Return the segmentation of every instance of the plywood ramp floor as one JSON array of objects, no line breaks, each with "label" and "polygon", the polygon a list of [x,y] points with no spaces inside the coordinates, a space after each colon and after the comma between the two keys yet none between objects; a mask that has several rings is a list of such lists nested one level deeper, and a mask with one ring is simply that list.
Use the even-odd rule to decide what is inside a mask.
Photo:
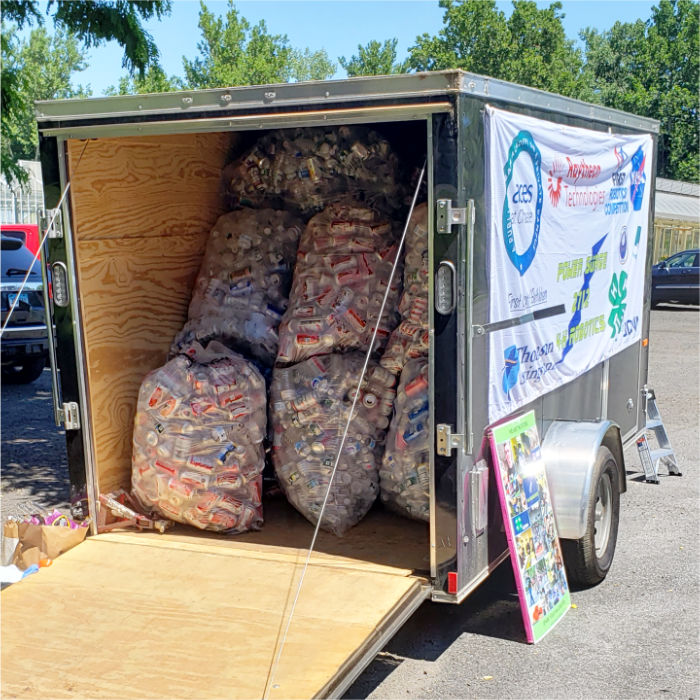
[{"label": "plywood ramp floor", "polygon": [[[281,634],[286,623],[312,533],[311,525],[279,501],[266,511],[266,526],[261,532],[237,537],[206,537],[184,528],[161,535],[119,531],[90,538],[55,561],[52,566],[2,591],[2,698],[262,698]],[[402,608],[416,604],[426,595],[427,527],[377,510],[343,538],[322,534],[307,573],[281,658],[267,693],[270,698],[307,698],[326,692],[341,668],[349,668],[376,637],[376,630],[389,623]]]}]

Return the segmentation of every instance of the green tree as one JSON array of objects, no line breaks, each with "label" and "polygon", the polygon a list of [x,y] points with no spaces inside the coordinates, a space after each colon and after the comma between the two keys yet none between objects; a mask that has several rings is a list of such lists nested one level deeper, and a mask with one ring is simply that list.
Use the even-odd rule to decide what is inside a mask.
[{"label": "green tree", "polygon": [[200,0],[199,27],[202,33],[202,39],[198,44],[199,56],[191,61],[183,57],[186,86],[193,89],[200,88],[285,82],[289,78],[293,52],[285,35],[269,35],[264,20],[251,27],[248,21],[237,12],[233,0],[229,0],[225,17],[217,17]]},{"label": "green tree", "polygon": [[35,124],[33,101],[38,100],[86,96],[90,94],[89,88],[80,87],[72,88],[71,81],[73,74],[87,68],[76,37],[60,27],[52,37],[43,27],[34,29],[26,40],[20,41],[10,27],[3,26],[3,83],[7,72],[10,76],[10,87],[17,86],[17,91],[8,110],[3,104],[2,117],[2,148],[3,173],[7,169],[11,174],[17,159],[35,159],[38,153],[38,137]]},{"label": "green tree", "polygon": [[325,49],[312,52],[307,48],[302,51],[297,49],[292,52],[291,60],[290,77],[297,82],[312,80],[325,80],[330,78],[336,73],[337,65],[331,61]]},{"label": "green tree", "polygon": [[510,35],[504,13],[496,9],[495,0],[440,0],[439,6],[445,10],[443,18],[443,27],[435,37],[425,33],[416,38],[416,44],[410,48],[408,62],[411,68],[420,71],[440,70],[458,68],[494,77],[503,77],[504,68],[508,63],[510,47]]},{"label": "green tree", "polygon": [[118,95],[159,93],[179,90],[183,88],[182,80],[176,76],[168,76],[159,64],[155,64],[148,67],[143,76],[139,75],[125,75],[120,78],[117,86],[109,86],[105,91],[105,95],[111,96]]},{"label": "green tree", "polygon": [[510,45],[509,55],[506,65],[506,78],[512,82],[542,89],[564,95],[585,98],[587,93],[581,53],[575,47],[573,41],[567,39],[562,22],[564,15],[561,2],[554,2],[547,8],[538,8],[535,2],[528,0],[518,0],[513,3],[513,11],[507,21]]},{"label": "green tree", "polygon": [[592,99],[609,106],[661,120],[657,174],[661,176],[697,182],[700,177],[698,126],[699,107],[698,84],[700,78],[698,41],[700,8],[694,0],[662,0],[652,10],[652,16],[647,22],[617,23],[608,31],[586,30],[580,34],[585,44],[586,72],[593,87]]},{"label": "green tree", "polygon": [[[124,0],[48,0],[45,13],[51,16],[55,27],[67,33],[71,31],[85,47],[95,46],[109,40],[116,40],[124,50],[123,65],[130,71],[144,72],[147,65],[157,59],[158,51],[152,38],[142,26],[142,21],[155,17],[159,19],[170,12],[171,6],[170,0],[141,0],[135,3]],[[2,28],[2,74],[0,82],[0,92],[2,112],[2,158],[1,166],[3,175],[10,181],[17,179],[25,181],[24,172],[17,165],[17,157],[12,148],[13,124],[17,124],[34,97],[26,91],[32,88],[29,78],[24,72],[18,58],[18,48],[15,33],[25,26],[43,22],[43,17],[39,10],[38,0],[2,0],[3,21]]]},{"label": "green tree", "polygon": [[382,43],[375,40],[370,41],[364,46],[358,44],[358,54],[348,59],[344,57],[339,57],[339,63],[346,70],[348,77],[368,75],[385,75],[405,72],[409,65],[405,62],[397,62],[397,39],[393,38]]},{"label": "green tree", "polygon": [[457,68],[567,95],[581,96],[586,85],[582,70],[582,59],[572,42],[566,38],[562,23],[562,3],[554,2],[547,8],[539,9],[532,0],[514,0],[512,13],[508,19],[496,6],[495,0],[440,0],[440,5],[445,11],[442,28],[437,36],[420,35],[409,51],[408,65],[415,70],[437,70]]}]

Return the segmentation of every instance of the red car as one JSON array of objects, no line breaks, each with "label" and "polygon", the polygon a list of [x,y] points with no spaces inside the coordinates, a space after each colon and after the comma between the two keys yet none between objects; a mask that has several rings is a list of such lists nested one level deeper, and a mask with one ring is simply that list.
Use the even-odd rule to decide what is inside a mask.
[{"label": "red car", "polygon": [[0,224],[0,230],[3,235],[22,240],[28,250],[34,255],[38,251],[40,240],[38,226],[34,224]]}]

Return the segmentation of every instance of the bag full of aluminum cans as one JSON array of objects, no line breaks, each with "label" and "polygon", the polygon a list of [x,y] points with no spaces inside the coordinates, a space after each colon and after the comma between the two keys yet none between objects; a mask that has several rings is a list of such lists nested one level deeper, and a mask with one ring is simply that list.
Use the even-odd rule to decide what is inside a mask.
[{"label": "bag full of aluminum cans", "polygon": [[415,208],[410,220],[406,235],[403,277],[403,290],[398,309],[402,320],[392,334],[381,360],[381,365],[396,374],[400,373],[407,361],[413,358],[427,356],[429,349],[428,316],[428,213],[427,204],[423,203]]},{"label": "bag full of aluminum cans", "polygon": [[278,327],[288,303],[288,296],[299,237],[303,226],[302,221],[285,211],[243,209],[220,216],[211,232],[189,307],[187,323],[175,339],[171,349],[172,356],[193,341],[204,343],[213,338],[220,340],[233,349],[257,360],[265,366],[272,366],[277,353],[278,339]]},{"label": "bag full of aluminum cans", "polygon": [[334,354],[313,357],[291,367],[274,369],[270,402],[273,463],[278,480],[290,503],[313,524],[317,523],[336,460],[337,468],[321,524],[322,529],[341,535],[363,518],[378,495],[378,463],[395,396],[393,375],[374,362],[370,362],[358,396],[343,448],[338,459],[342,439],[365,358],[363,354],[355,352],[342,355]]},{"label": "bag full of aluminum cans", "polygon": [[280,364],[295,363],[314,355],[357,349],[367,352],[372,339],[374,328],[378,326],[376,342],[373,351],[382,350],[398,320],[396,309],[401,283],[400,268],[394,275],[384,312],[379,320],[381,307],[396,255],[397,248],[391,222],[370,209],[348,201],[332,204],[309,221],[301,237],[288,309],[279,328],[279,348],[277,360]]},{"label": "bag full of aluminum cans", "polygon": [[402,204],[402,191],[398,184],[398,160],[387,141],[374,131],[362,126],[293,129],[272,131],[260,138],[253,147],[224,169],[224,182],[233,207],[242,205],[254,207],[286,205],[292,206],[307,215],[324,208],[329,200],[341,194],[350,193],[369,204],[392,210]]},{"label": "bag full of aluminum cans", "polygon": [[394,510],[413,519],[429,521],[429,427],[428,358],[416,358],[408,361],[403,369],[395,401],[395,410],[388,433],[382,462],[379,470],[381,497],[382,501]]},{"label": "bag full of aluminum cans", "polygon": [[133,442],[132,479],[133,493],[147,511],[153,511],[172,520],[206,530],[235,533],[259,528],[262,523],[261,491],[264,462],[263,438],[266,432],[266,392],[264,380],[254,364],[216,341],[211,341],[205,350],[199,343],[194,343],[163,366],[148,374],[141,385],[138,400]]}]

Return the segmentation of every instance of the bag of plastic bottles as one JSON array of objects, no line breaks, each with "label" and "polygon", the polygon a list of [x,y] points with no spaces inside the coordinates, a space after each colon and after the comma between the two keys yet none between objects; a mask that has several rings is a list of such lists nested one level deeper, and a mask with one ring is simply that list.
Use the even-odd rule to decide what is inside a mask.
[{"label": "bag of plastic bottles", "polygon": [[[309,221],[301,237],[288,309],[279,328],[278,363],[295,363],[314,355],[354,349],[368,351],[396,254],[396,245],[391,223],[370,209],[346,201],[332,204]],[[377,340],[373,351],[382,349],[397,321],[396,304],[398,300],[401,274],[399,269],[394,276],[383,315],[378,324]]]},{"label": "bag of plastic bottles", "polygon": [[[273,463],[278,480],[290,503],[313,524],[317,523],[340,446],[364,360],[362,353],[319,355],[291,367],[274,369],[270,402]],[[361,520],[374,502],[378,493],[378,478],[377,467],[394,400],[394,375],[370,361],[355,407],[321,524],[321,528],[340,536]]]},{"label": "bag of plastic bottles", "polygon": [[420,520],[429,521],[429,429],[428,358],[410,359],[403,368],[395,402],[395,410],[388,433],[384,455],[379,472],[382,501],[398,513]]},{"label": "bag of plastic bottles", "polygon": [[266,431],[266,393],[264,379],[253,364],[216,341],[211,341],[206,349],[196,342],[161,367],[148,374],[141,385],[138,400],[133,442],[132,479],[133,494],[147,511],[154,511],[170,519],[206,530],[235,533],[259,528],[262,523],[261,491],[264,462],[263,438]]},{"label": "bag of plastic bottles", "polygon": [[423,203],[416,207],[410,220],[404,245],[405,249],[403,279],[403,290],[399,306],[400,322],[393,332],[381,360],[381,365],[398,375],[409,359],[427,356],[429,349],[428,316],[428,213],[427,204]]},{"label": "bag of plastic bottles", "polygon": [[362,126],[293,129],[272,131],[264,136],[248,151],[224,169],[224,183],[230,195],[232,206],[244,205],[253,207],[286,205],[295,207],[305,215],[324,209],[329,200],[340,194],[351,193],[354,197],[372,205],[390,210],[402,205],[402,190],[398,185],[398,160],[387,141],[374,131]]},{"label": "bag of plastic bottles", "polygon": [[299,237],[303,226],[301,220],[286,212],[267,209],[259,210],[243,209],[220,216],[212,230],[190,303],[187,323],[175,339],[171,348],[171,355],[177,354],[182,348],[194,341],[204,343],[213,338],[220,340],[233,349],[256,359],[266,366],[273,365],[277,353],[278,339],[278,327],[288,303],[288,296]]}]

